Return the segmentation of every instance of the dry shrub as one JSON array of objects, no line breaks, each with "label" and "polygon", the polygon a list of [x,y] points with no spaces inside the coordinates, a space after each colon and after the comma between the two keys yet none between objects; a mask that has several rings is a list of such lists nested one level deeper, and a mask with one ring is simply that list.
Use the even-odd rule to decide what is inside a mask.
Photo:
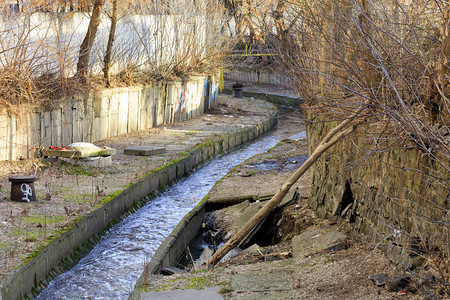
[{"label": "dry shrub", "polygon": [[431,155],[433,151],[439,151],[449,154],[448,140],[450,115],[448,57],[449,49],[449,9],[446,1],[422,1],[411,3],[400,1],[388,1],[344,0],[338,1],[321,0],[317,1],[294,3],[292,9],[301,14],[301,20],[291,30],[289,35],[279,36],[279,46],[283,61],[297,81],[297,88],[310,104],[328,107],[333,110],[341,108],[345,102],[343,98],[356,95],[362,97],[374,114],[386,116],[397,123],[397,129],[414,143],[417,148]]},{"label": "dry shrub", "polygon": [[[420,191],[410,191],[409,197],[397,202],[407,209],[413,207],[417,223],[424,224],[418,230],[421,235],[423,228],[436,227],[435,237],[446,236],[437,248],[425,242],[430,237],[422,236],[429,264],[439,271],[443,280],[450,275],[448,263],[449,255],[448,242],[450,179],[450,84],[449,62],[450,44],[450,6],[445,0],[423,1],[383,0],[379,1],[361,0],[316,0],[311,1],[290,1],[284,11],[285,20],[295,20],[276,35],[281,62],[285,71],[295,80],[295,87],[305,99],[309,109],[317,109],[321,113],[328,112],[327,120],[343,118],[360,106],[365,107],[364,122],[359,131],[367,142],[367,146],[359,148],[362,160],[388,151],[402,149],[417,149],[413,153],[418,157],[427,157],[431,163],[427,166],[416,166],[414,170],[402,165],[395,165],[395,161],[384,162],[404,171],[404,176],[420,177],[422,181],[429,183],[430,189],[444,191],[424,199]],[[392,187],[393,192],[403,187]],[[394,194],[386,196],[396,199]]]},{"label": "dry shrub", "polygon": [[[208,0],[200,1],[188,0],[180,1],[160,0],[154,1],[140,0],[120,2],[116,35],[112,51],[111,74],[116,77],[113,81],[126,84],[132,84],[139,80],[146,82],[156,79],[170,79],[205,73],[216,72],[222,65],[224,55],[228,52],[232,40],[227,37],[222,30],[225,26],[226,12],[218,0]],[[0,31],[0,103],[9,110],[19,103],[30,103],[39,104],[44,100],[57,98],[79,91],[79,82],[75,76],[78,53],[84,32],[79,31],[80,24],[89,22],[84,14],[67,11],[86,10],[86,3],[53,1],[46,3],[39,1],[29,1],[21,13],[5,13],[0,16],[0,23],[4,25]],[[111,6],[108,2],[103,11],[101,27],[95,39],[89,61],[87,82],[98,82],[98,75],[102,73],[111,20]],[[93,85],[86,85],[83,89],[90,89]]]},{"label": "dry shrub", "polygon": [[39,98],[39,92],[36,87],[36,83],[32,76],[14,68],[5,68],[0,70],[0,100],[3,107],[11,108],[19,104],[26,103],[36,103]]}]

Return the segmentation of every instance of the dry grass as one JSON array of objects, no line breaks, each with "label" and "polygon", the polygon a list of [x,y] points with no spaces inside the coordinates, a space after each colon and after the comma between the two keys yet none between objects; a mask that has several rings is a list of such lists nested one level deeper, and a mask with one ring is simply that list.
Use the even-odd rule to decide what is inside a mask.
[{"label": "dry grass", "polygon": [[[226,12],[218,0],[197,1],[189,0],[177,2],[166,0],[150,1],[142,0],[131,3],[125,2],[119,4],[118,26],[111,52],[111,71],[116,85],[129,85],[157,80],[180,78],[195,74],[216,73],[222,65],[223,57],[228,51],[233,40],[226,36],[221,30],[226,19]],[[81,13],[60,13],[56,14],[39,12],[29,9],[33,5],[39,7],[39,1],[34,1],[20,14],[2,14],[0,22],[6,25],[0,31],[0,105],[9,110],[22,103],[39,105],[44,101],[64,98],[68,95],[91,89],[100,84],[106,87],[106,82],[97,78],[102,72],[109,28],[103,29],[98,33],[91,52],[87,82],[94,82],[94,85],[86,85],[74,76],[81,39],[77,36],[85,33],[75,29],[81,26],[75,22],[88,22]],[[111,5],[106,5],[103,10],[102,25],[110,26]],[[62,3],[51,2],[45,7],[44,11],[51,11]],[[64,26],[73,26],[75,32],[67,31]]]}]

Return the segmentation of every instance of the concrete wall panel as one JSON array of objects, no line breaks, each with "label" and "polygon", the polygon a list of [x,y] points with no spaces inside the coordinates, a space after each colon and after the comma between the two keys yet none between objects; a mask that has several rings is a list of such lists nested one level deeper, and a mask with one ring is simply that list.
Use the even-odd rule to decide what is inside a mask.
[{"label": "concrete wall panel", "polygon": [[[216,150],[225,148],[216,145],[225,145],[225,141],[230,140],[236,142],[236,133],[223,136],[216,144],[206,144],[192,152],[185,158],[154,173],[142,178],[132,186],[101,207],[91,213],[67,232],[54,240],[33,259],[24,266],[20,268],[0,283],[0,299],[21,299],[30,292],[35,283],[44,282],[53,268],[63,270],[63,266],[57,267],[61,260],[66,260],[78,247],[82,247],[87,241],[96,235],[109,224],[119,217],[128,209],[143,198],[151,191],[156,191],[161,184],[166,185],[174,179],[175,169],[177,177],[183,176],[194,167],[202,162],[202,158],[209,158],[220,153]],[[183,224],[179,225],[169,238],[164,241],[161,247],[157,250],[150,263],[150,270],[154,272],[163,265],[172,265],[180,256],[195,235],[201,224],[203,207],[200,205],[195,208],[193,213],[183,219]],[[2,132],[1,122],[10,122],[4,117],[0,118],[0,132]]]}]

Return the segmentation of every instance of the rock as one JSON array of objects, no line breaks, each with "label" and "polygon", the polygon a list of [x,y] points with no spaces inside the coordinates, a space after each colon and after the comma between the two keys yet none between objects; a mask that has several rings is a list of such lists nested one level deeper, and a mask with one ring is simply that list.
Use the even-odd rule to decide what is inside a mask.
[{"label": "rock", "polygon": [[220,261],[223,262],[227,261],[236,256],[240,254],[243,250],[241,248],[237,247],[227,253]]},{"label": "rock", "polygon": [[[278,292],[284,291],[289,292],[292,284],[290,276],[292,271],[287,267],[279,269],[275,272],[266,261],[255,265],[250,265],[239,273],[234,275],[231,280],[231,284],[233,289],[238,295],[243,292],[247,293],[249,292],[253,293]],[[262,296],[259,293],[255,298],[247,297],[243,297],[238,299],[286,299],[287,297],[270,298],[266,296]],[[287,299],[296,299],[290,297]]]},{"label": "rock", "polygon": [[267,250],[262,248],[259,245],[255,244],[254,244],[244,250],[243,251],[243,252],[241,253],[250,255],[255,256],[263,255],[267,253]]},{"label": "rock", "polygon": [[207,262],[209,258],[213,255],[214,251],[208,247],[205,247],[202,252],[200,256],[196,262],[196,265],[201,265],[205,262]]},{"label": "rock", "polygon": [[411,278],[409,276],[405,275],[401,275],[399,276],[397,275],[392,278],[390,277],[386,280],[386,284],[389,290],[391,291],[398,292],[405,289],[409,286],[411,282]]},{"label": "rock", "polygon": [[306,230],[305,232],[297,236],[292,239],[292,250],[294,258],[303,258],[321,251],[329,250],[330,251],[335,251],[343,249],[346,247],[346,235],[333,229],[326,229],[320,228],[318,229]]},{"label": "rock", "polygon": [[369,279],[373,282],[378,286],[380,287],[385,285],[386,284],[386,280],[390,278],[389,277],[387,274],[381,273],[380,274],[376,274],[369,276]]}]

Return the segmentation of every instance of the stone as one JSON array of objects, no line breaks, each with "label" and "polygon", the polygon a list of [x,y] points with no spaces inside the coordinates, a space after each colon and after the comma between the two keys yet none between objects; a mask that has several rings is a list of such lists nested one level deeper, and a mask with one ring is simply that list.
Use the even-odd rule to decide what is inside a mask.
[{"label": "stone", "polygon": [[262,248],[258,245],[256,244],[254,244],[242,251],[242,254],[250,255],[255,256],[263,255],[267,253],[267,250]]},{"label": "stone", "polygon": [[208,247],[205,247],[201,253],[200,257],[194,262],[194,263],[196,267],[200,267],[203,263],[207,262],[209,259],[214,253],[214,251]]},{"label": "stone", "polygon": [[376,274],[369,276],[369,279],[373,282],[378,286],[380,287],[385,285],[386,284],[386,280],[390,278],[389,277],[387,274],[381,273],[380,274]]},{"label": "stone", "polygon": [[340,232],[333,229],[320,228],[318,229],[308,230],[301,234],[296,236],[292,239],[292,249],[294,258],[300,259],[322,251],[337,251],[345,248],[346,244],[345,242],[347,238],[346,235]]},{"label": "stone", "polygon": [[150,156],[164,153],[166,152],[166,148],[162,147],[144,146],[136,146],[132,147],[126,148],[124,150],[124,154],[126,155],[145,156]]},{"label": "stone", "polygon": [[269,269],[262,269],[258,272],[253,272],[245,271],[240,274],[235,275],[232,279],[231,283],[234,291],[238,293],[247,292],[252,292],[261,293],[271,291],[290,291],[291,287],[290,274],[286,271],[279,271],[274,273]]},{"label": "stone", "polygon": [[225,262],[233,258],[242,253],[243,250],[239,247],[235,247],[235,248],[228,252],[220,261],[221,262]]}]

